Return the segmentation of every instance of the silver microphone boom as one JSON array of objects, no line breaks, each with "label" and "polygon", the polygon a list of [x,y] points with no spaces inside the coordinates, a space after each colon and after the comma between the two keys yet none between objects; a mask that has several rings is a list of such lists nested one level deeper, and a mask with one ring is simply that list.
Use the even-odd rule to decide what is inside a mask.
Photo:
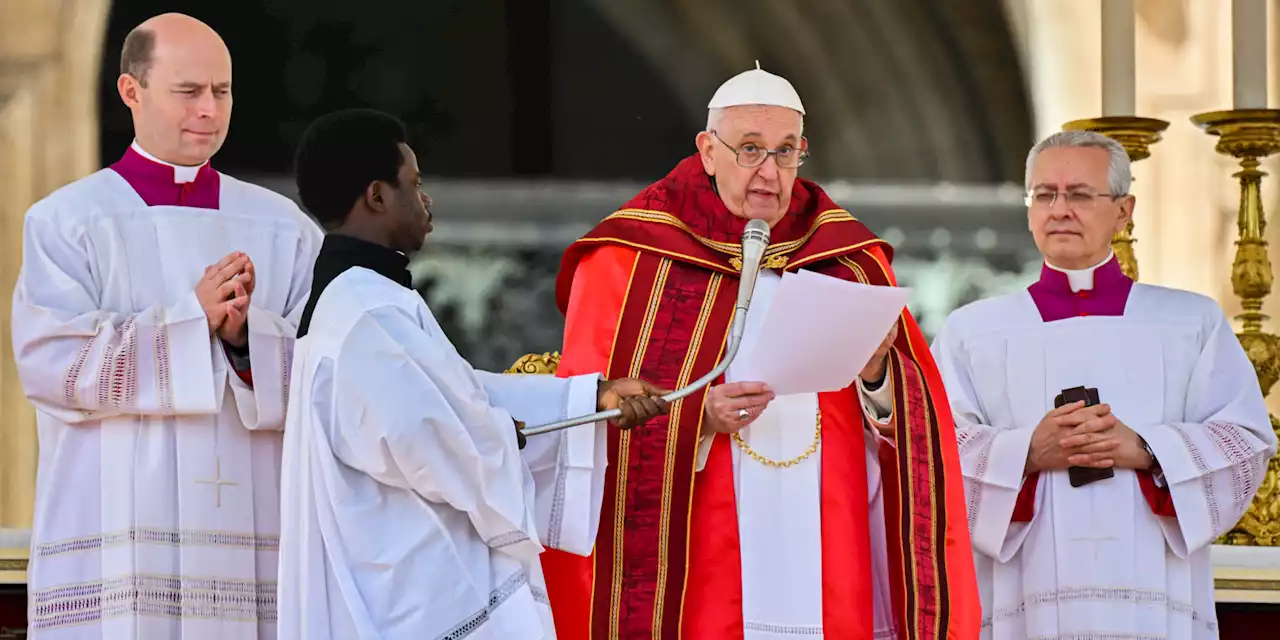
[{"label": "silver microphone boom", "polygon": [[[684,398],[709,384],[725,372],[736,356],[746,324],[747,313],[764,252],[769,243],[770,229],[766,222],[756,219],[748,222],[741,238],[742,267],[738,295],[729,335],[729,342],[723,359],[710,372],[687,386],[662,397],[669,403]],[[525,436],[537,435],[567,428],[621,417],[622,413],[619,408],[523,429]]]},{"label": "silver microphone boom", "polygon": [[[736,345],[740,340],[745,328],[747,311],[749,307],[763,254],[769,243],[770,233],[769,226],[762,220],[749,220],[741,238],[742,264],[738,295],[730,333],[730,343],[736,355]],[[725,362],[726,369],[733,357],[726,355]]]}]

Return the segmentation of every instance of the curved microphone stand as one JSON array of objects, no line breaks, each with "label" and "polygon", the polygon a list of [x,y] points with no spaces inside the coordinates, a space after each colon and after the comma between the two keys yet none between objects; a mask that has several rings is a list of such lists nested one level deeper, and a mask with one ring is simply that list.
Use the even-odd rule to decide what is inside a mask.
[{"label": "curved microphone stand", "polygon": [[[687,386],[662,396],[664,400],[670,403],[688,396],[709,384],[727,370],[737,354],[746,324],[746,318],[764,250],[768,246],[770,231],[768,225],[762,220],[750,220],[741,238],[743,264],[739,287],[739,292],[731,326],[730,339],[723,359],[710,372]],[[525,428],[521,431],[527,436],[543,434],[585,424],[622,417],[621,409],[612,409],[548,424]]]}]

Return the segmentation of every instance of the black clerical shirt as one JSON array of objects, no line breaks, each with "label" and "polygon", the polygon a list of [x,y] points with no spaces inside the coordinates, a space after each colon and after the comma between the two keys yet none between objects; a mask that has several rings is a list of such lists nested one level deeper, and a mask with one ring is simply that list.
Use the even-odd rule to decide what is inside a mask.
[{"label": "black clerical shirt", "polygon": [[307,334],[314,308],[324,290],[333,280],[352,267],[361,267],[369,269],[408,288],[411,287],[411,276],[408,270],[409,259],[403,254],[384,246],[337,233],[329,233],[325,238],[314,265],[311,292],[299,324],[297,335],[299,339]]}]

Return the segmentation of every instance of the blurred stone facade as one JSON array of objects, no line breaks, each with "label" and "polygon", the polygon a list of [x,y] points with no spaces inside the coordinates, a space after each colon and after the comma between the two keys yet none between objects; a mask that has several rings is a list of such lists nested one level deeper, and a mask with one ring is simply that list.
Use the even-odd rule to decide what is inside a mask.
[{"label": "blurred stone facade", "polygon": [[[554,300],[555,279],[563,248],[553,247],[512,250],[489,246],[434,245],[414,260],[415,281],[440,323],[460,351],[475,367],[500,372],[525,353],[560,350],[564,322]],[[925,251],[916,254],[900,253],[894,264],[901,285],[916,289],[910,308],[930,339],[951,310],[974,300],[1027,286],[1039,274],[1040,262],[1017,251],[1002,251],[989,256],[958,254],[952,251]]]},{"label": "blurred stone facade", "polygon": [[[461,354],[481,369],[503,370],[524,353],[560,350],[564,319],[554,303],[555,280],[563,250],[598,221],[645,186],[641,183],[452,180],[428,183],[423,187],[435,201],[436,231],[412,263],[415,283]],[[912,185],[859,185],[837,182],[823,184],[833,198],[895,246],[894,266],[902,285],[915,289],[910,307],[928,337],[934,335],[950,311],[970,301],[1026,286],[1038,274],[1040,262],[1025,225],[1025,211],[1019,187],[975,187]],[[264,177],[257,182],[288,196],[295,197],[289,179]]]},{"label": "blurred stone facade", "polygon": [[[219,165],[237,175],[249,172],[282,173],[302,125],[322,111],[357,102],[408,114],[434,128],[414,133],[453,151],[441,168],[455,175],[553,175],[595,179],[648,173],[678,159],[705,114],[702,100],[717,83],[761,57],[767,68],[792,76],[816,115],[807,133],[818,142],[810,173],[888,181],[999,183],[1014,180],[1029,135],[1030,117],[1016,55],[998,2],[966,0],[945,7],[929,0],[906,0],[873,11],[845,2],[828,10],[768,1],[699,3],[585,0],[548,6],[535,3],[412,4],[412,20],[353,22],[349,2],[274,0],[227,5],[181,0],[0,0],[0,300],[9,300],[20,263],[22,216],[31,203],[115,158],[129,138],[129,117],[114,94],[115,61],[125,32],[140,20],[162,11],[189,11],[223,31],[234,52],[256,62],[237,66],[238,93],[236,129]],[[487,368],[501,368],[526,351],[558,349],[562,321],[552,299],[553,280],[562,248],[643,185],[452,183],[436,191],[442,229],[415,265],[422,288],[466,356]],[[895,224],[902,241],[897,265],[905,283],[929,283],[918,303],[925,326],[942,316],[957,292],[927,268],[955,257],[962,262],[949,274],[986,291],[1025,258],[995,255],[1017,244],[1020,214],[997,189],[969,203],[929,187],[910,187],[877,201],[875,186],[840,201],[892,240]],[[30,526],[37,454],[34,414],[13,371],[7,302],[0,306],[0,507],[0,528]],[[492,45],[472,50],[465,73],[490,80],[484,91],[456,91],[463,65],[426,65],[417,44],[438,42],[440,51],[453,52],[478,40]],[[629,153],[600,154],[598,117],[606,108],[609,138]],[[746,50],[761,27],[783,29],[754,53]],[[699,38],[707,22],[723,23],[721,37]],[[413,64],[417,84],[400,81],[404,64]],[[978,228],[989,215],[1000,240]],[[964,230],[945,217],[963,210]],[[814,42],[817,50],[785,43]],[[267,156],[280,166],[254,164]],[[627,101],[598,99],[627,93]]]},{"label": "blurred stone facade", "polygon": [[34,410],[25,398],[14,369],[9,315],[13,287],[20,265],[23,214],[31,204],[61,186],[99,169],[97,102],[84,97],[96,95],[102,32],[107,18],[108,0],[0,0],[0,528],[29,526],[32,516],[37,450]]}]

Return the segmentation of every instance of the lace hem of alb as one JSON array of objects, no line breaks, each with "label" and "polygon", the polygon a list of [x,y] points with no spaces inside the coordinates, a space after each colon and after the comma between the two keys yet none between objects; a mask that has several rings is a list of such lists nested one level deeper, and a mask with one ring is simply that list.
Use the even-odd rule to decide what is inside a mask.
[{"label": "lace hem of alb", "polygon": [[[443,634],[439,636],[437,640],[460,640],[472,634],[488,621],[493,612],[504,603],[521,588],[529,585],[529,577],[525,572],[521,571],[512,575],[490,593],[487,606],[471,615],[465,620]],[[548,605],[545,592],[538,589],[532,589],[534,600]]]},{"label": "lace hem of alb", "polygon": [[[1100,587],[1070,587],[1036,592],[1025,595],[1023,601],[1016,604],[996,606],[992,614],[982,617],[981,628],[991,628],[994,623],[1023,618],[1030,607],[1045,606],[1056,606],[1060,604],[1087,602],[1106,602],[1121,604],[1163,605],[1168,613],[1185,616],[1213,631],[1217,631],[1217,622],[1200,614],[1191,603],[1170,598],[1165,592],[1151,589]],[[1115,638],[1130,638],[1122,635]]]},{"label": "lace hem of alb", "polygon": [[90,623],[128,616],[212,619],[248,622],[275,621],[277,617],[277,581],[259,581],[152,574],[129,574],[108,579],[74,583],[31,591],[29,595],[28,615],[30,629],[44,629]]},{"label": "lace hem of alb", "polygon": [[130,544],[143,544],[177,546],[203,546],[240,548],[264,551],[279,551],[279,536],[261,535],[239,532],[203,530],[173,530],[139,527],[129,529],[87,536],[57,540],[36,544],[35,551],[36,557],[50,557],[66,554],[100,550]]},{"label": "lace hem of alb", "polygon": [[[753,632],[769,634],[784,637],[790,636],[801,637],[819,637],[824,635],[823,625],[802,625],[769,623],[746,620],[744,624],[744,630]],[[873,631],[873,640],[895,640],[898,636],[895,628],[878,628]]]}]

